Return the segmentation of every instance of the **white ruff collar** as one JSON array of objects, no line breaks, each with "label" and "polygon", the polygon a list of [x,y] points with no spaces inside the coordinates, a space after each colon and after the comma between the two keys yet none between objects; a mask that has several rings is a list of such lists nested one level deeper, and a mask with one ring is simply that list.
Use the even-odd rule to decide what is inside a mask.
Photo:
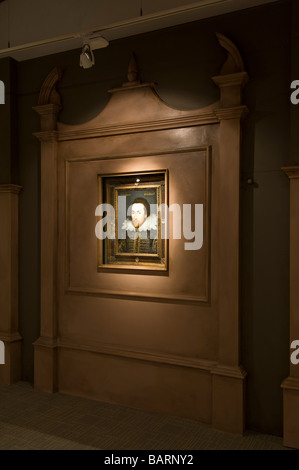
[{"label": "white ruff collar", "polygon": [[[137,230],[138,231],[143,231],[156,230],[158,229],[157,224],[158,220],[157,219],[157,214],[153,214],[148,217],[147,217],[143,223]],[[136,231],[136,229],[131,219],[126,219],[123,224],[122,227],[123,230]]]}]

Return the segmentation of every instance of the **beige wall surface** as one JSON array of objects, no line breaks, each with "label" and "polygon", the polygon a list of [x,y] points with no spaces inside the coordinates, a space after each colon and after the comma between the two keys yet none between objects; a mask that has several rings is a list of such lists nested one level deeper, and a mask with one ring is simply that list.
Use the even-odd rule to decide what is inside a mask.
[{"label": "beige wall surface", "polygon": [[[248,111],[242,104],[241,90],[248,80],[241,56],[232,41],[217,33],[219,43],[227,52],[227,60],[218,76],[212,77],[220,89],[220,100],[209,107],[190,112],[170,108],[156,95],[153,84],[143,84],[137,79],[135,58],[130,60],[127,82],[110,92],[112,97],[104,111],[87,123],[75,126],[54,122],[61,104],[55,88],[61,76],[59,69],[54,69],[46,79],[41,89],[38,106],[34,108],[41,117],[41,131],[34,134],[41,140],[41,336],[35,343],[35,388],[46,391],[67,390],[71,393],[162,411],[189,417],[193,407],[195,420],[210,416],[210,422],[219,429],[242,433],[245,427],[244,386],[246,373],[240,363],[239,260],[239,197],[241,120]],[[170,207],[176,203],[181,209],[188,204],[194,211],[196,203],[203,205],[203,218],[200,222],[205,239],[199,250],[185,250],[185,238],[176,239],[171,219],[165,223],[169,226],[166,270],[162,271],[146,266],[136,270],[135,265],[124,270],[115,265],[113,271],[104,266],[98,269],[98,242],[95,232],[95,208],[104,201],[99,186],[99,179],[105,175],[119,175],[166,171],[165,198]],[[172,385],[183,373],[187,380],[174,389]],[[160,385],[154,377],[164,370],[164,385]],[[135,390],[132,397],[123,379],[125,369],[130,388]],[[196,395],[192,377],[196,370],[198,383]],[[205,407],[195,408],[198,401],[211,407],[204,413]],[[115,367],[110,371],[110,356],[114,356]],[[43,366],[50,360],[51,365],[46,373]],[[104,383],[102,379],[107,373],[110,379]]]}]

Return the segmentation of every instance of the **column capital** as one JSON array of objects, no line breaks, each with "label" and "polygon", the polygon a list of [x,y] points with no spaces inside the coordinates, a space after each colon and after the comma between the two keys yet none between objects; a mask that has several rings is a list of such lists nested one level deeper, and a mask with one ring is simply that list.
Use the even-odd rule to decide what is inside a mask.
[{"label": "column capital", "polygon": [[293,166],[283,167],[281,168],[287,176],[291,179],[295,178],[299,178],[299,165],[295,165]]},{"label": "column capital", "polygon": [[19,194],[23,188],[22,187],[22,186],[10,184],[0,184],[0,193],[4,193]]}]

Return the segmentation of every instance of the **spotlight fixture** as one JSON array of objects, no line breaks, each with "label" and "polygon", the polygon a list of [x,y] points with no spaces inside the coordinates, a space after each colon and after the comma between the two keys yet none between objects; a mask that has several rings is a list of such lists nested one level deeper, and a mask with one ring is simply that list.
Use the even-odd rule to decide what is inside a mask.
[{"label": "spotlight fixture", "polygon": [[80,55],[80,66],[84,68],[85,69],[91,68],[95,63],[93,51],[91,49],[89,44],[84,44],[82,51]]},{"label": "spotlight fixture", "polygon": [[85,69],[91,68],[95,63],[94,55],[93,52],[94,50],[107,47],[109,43],[106,39],[101,36],[97,36],[93,35],[88,37],[83,38],[83,46],[82,51],[80,55],[80,66],[84,68]]}]

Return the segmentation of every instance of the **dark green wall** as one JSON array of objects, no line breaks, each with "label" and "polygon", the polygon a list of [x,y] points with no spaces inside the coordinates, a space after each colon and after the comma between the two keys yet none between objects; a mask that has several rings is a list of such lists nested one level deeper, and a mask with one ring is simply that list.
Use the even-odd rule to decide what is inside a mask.
[{"label": "dark green wall", "polygon": [[[23,380],[33,381],[33,341],[39,336],[40,215],[40,144],[31,133],[39,129],[39,119],[31,107],[37,104],[39,90],[44,79],[54,66],[62,66],[64,74],[59,86],[64,108],[59,119],[71,123],[83,122],[97,115],[105,106],[109,98],[107,90],[120,85],[125,81],[130,56],[134,51],[140,70],[141,81],[156,82],[159,95],[171,106],[187,109],[208,105],[218,99],[218,90],[209,77],[218,73],[226,55],[216,40],[215,32],[222,32],[238,46],[251,80],[244,93],[245,102],[251,112],[244,123],[241,196],[242,208],[241,237],[242,241],[241,256],[242,281],[241,287],[242,335],[243,339],[242,352],[243,362],[248,374],[247,409],[247,427],[275,434],[282,434],[282,393],[280,384],[288,374],[289,356],[288,319],[289,315],[288,292],[288,209],[289,183],[280,168],[288,163],[290,142],[290,106],[289,95],[291,59],[291,25],[290,2],[286,1],[202,21],[111,42],[108,48],[95,52],[96,66],[86,71],[79,67],[79,50],[18,63],[18,131],[19,183],[24,187],[20,201],[20,324],[23,337]],[[253,178],[255,185],[247,185],[248,178]]]}]

